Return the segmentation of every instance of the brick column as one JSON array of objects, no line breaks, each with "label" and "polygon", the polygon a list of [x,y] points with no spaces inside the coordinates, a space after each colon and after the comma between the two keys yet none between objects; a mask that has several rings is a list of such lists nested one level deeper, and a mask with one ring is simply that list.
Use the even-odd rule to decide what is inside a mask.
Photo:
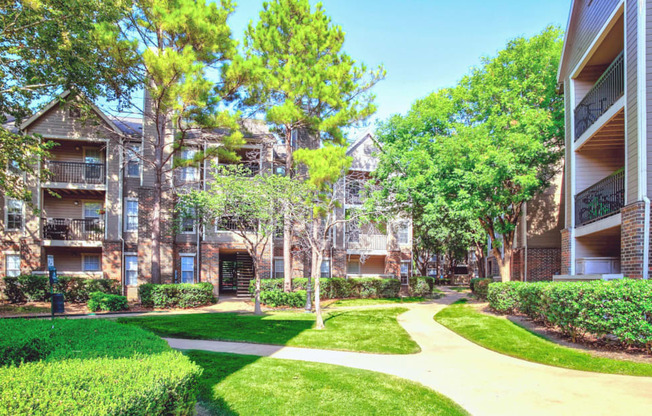
[{"label": "brick column", "polygon": [[389,251],[386,257],[385,268],[384,274],[389,274],[393,275],[398,278],[400,277],[400,271],[401,251]]},{"label": "brick column", "polygon": [[629,205],[621,209],[622,224],[621,229],[621,273],[630,278],[643,278],[644,238],[644,229],[645,207],[644,202],[640,201]]},{"label": "brick column", "polygon": [[213,292],[215,296],[219,296],[219,247],[215,244],[208,242],[201,242],[201,282],[210,282],[214,286]]},{"label": "brick column", "polygon": [[561,268],[560,273],[567,275],[571,274],[571,233],[570,229],[566,228],[561,231]]},{"label": "brick column", "polygon": [[106,241],[103,243],[102,254],[102,268],[104,277],[110,279],[122,282],[122,263],[121,242],[110,242]]},{"label": "brick column", "polygon": [[333,249],[333,258],[331,259],[332,265],[332,277],[338,277],[345,278],[347,273],[347,255],[346,250],[342,249]]}]

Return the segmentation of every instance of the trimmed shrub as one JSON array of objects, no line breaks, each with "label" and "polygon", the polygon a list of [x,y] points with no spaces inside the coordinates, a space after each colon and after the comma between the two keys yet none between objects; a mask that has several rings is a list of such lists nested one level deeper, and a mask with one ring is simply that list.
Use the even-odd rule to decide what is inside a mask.
[{"label": "trimmed shrub", "polygon": [[652,281],[624,279],[615,281],[571,282],[555,283],[549,282],[517,284],[513,283],[495,283],[490,285],[490,306],[498,311],[509,312],[517,310],[532,318],[556,327],[574,340],[586,333],[599,337],[609,334],[614,336],[624,344],[639,346],[652,351]]},{"label": "trimmed shrub", "polygon": [[[67,302],[78,303],[84,303],[88,301],[90,293],[97,292],[112,294],[120,294],[120,282],[110,279],[90,279],[75,277],[60,276],[59,281],[54,288],[55,292],[64,294],[64,297]],[[28,301],[47,301],[50,297],[49,277],[41,275],[23,275],[16,277],[4,277],[5,284],[4,293],[8,300],[12,303],[22,303]]]},{"label": "trimmed shrub", "polygon": [[20,303],[28,301],[45,301],[49,299],[50,295],[49,279],[47,276],[33,275],[22,275],[15,277],[4,277],[5,286],[4,293],[8,300],[12,303]]},{"label": "trimmed shrub", "polygon": [[520,304],[520,293],[521,287],[528,283],[518,282],[508,282],[504,283],[493,283],[489,284],[487,294],[487,299],[489,302],[491,307],[498,312],[503,313],[512,313],[516,311]]},{"label": "trimmed shrub", "polygon": [[379,296],[381,298],[394,298],[398,297],[401,287],[401,283],[399,279],[380,279],[380,283]]},{"label": "trimmed shrub", "polygon": [[475,278],[470,281],[471,292],[480,299],[486,299],[487,295],[488,289],[489,284],[493,283],[493,278]]},{"label": "trimmed shrub", "polygon": [[62,320],[53,322],[38,320],[0,320],[0,378],[3,382],[0,392],[0,415],[29,414],[65,415],[72,414],[114,415],[118,414],[143,415],[193,414],[196,392],[201,369],[180,353],[170,349],[166,342],[149,332],[136,327],[103,320]]},{"label": "trimmed shrub", "polygon": [[191,308],[203,306],[215,303],[215,298],[213,294],[213,284],[206,282],[194,284],[144,284],[139,286],[138,290],[141,303],[144,307],[167,308]]},{"label": "trimmed shrub", "polygon": [[430,277],[421,276],[423,277],[413,277],[409,278],[409,290],[411,296],[428,296],[432,294],[435,283],[435,278]]},{"label": "trimmed shrub", "polygon": [[99,292],[94,292],[90,294],[90,298],[88,302],[88,307],[92,312],[101,311],[120,311],[128,309],[128,304],[127,299],[125,296],[110,294]]},{"label": "trimmed shrub", "polygon": [[112,279],[89,279],[77,277],[73,277],[61,276],[58,283],[55,288],[58,293],[63,293],[66,301],[74,303],[84,303],[89,301],[91,293],[99,292],[116,295],[120,295],[120,282]]},{"label": "trimmed shrub", "polygon": [[299,308],[305,306],[306,302],[307,292],[304,290],[300,290],[292,292],[284,292],[280,290],[272,290],[270,291],[261,291],[260,296],[261,303],[273,307],[280,307],[285,306],[295,308]]}]

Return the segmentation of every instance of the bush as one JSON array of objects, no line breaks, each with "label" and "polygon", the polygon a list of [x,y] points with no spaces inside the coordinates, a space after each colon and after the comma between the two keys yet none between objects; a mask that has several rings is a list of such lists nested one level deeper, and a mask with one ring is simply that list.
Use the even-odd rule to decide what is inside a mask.
[{"label": "bush", "polygon": [[[78,303],[84,303],[88,301],[90,293],[95,292],[101,292],[111,294],[120,294],[120,282],[110,279],[89,279],[77,277],[73,277],[61,276],[58,283],[54,287],[55,292],[64,294],[64,297],[67,302]],[[8,300],[12,303],[22,303],[28,301],[47,301],[50,297],[50,292],[49,277],[41,275],[23,275],[16,277],[4,277],[5,286],[4,293]]]},{"label": "bush", "polygon": [[435,279],[430,277],[410,277],[409,280],[409,290],[411,296],[418,296],[422,297],[431,295],[435,284]]},{"label": "bush", "polygon": [[491,284],[489,290],[490,294],[489,299],[491,307],[499,311],[509,312],[517,310],[548,325],[556,326],[565,334],[575,339],[586,333],[590,333],[598,337],[611,334],[624,344],[639,346],[652,350],[652,281],[624,279],[616,281],[573,282],[555,283],[499,283]]},{"label": "bush", "polygon": [[22,275],[15,277],[4,277],[5,286],[4,293],[8,300],[12,303],[20,303],[28,301],[38,302],[48,300],[50,296],[49,278],[47,276],[33,275]]},{"label": "bush", "polygon": [[114,415],[119,414],[142,415],[192,414],[195,403],[195,394],[201,369],[180,353],[171,350],[166,342],[149,332],[136,327],[103,320],[62,320],[53,322],[40,320],[0,320],[0,367],[0,378],[3,382],[0,392],[0,415],[21,414],[48,414],[57,415],[80,414]]},{"label": "bush", "polygon": [[261,291],[260,296],[261,303],[273,307],[280,307],[285,306],[295,308],[299,308],[305,306],[306,302],[307,292],[304,290],[300,290],[293,292],[285,292],[278,290],[272,290],[270,291]]},{"label": "bush", "polygon": [[90,298],[88,302],[88,306],[89,310],[93,312],[100,311],[120,311],[128,309],[128,304],[127,299],[125,296],[110,294],[99,292],[94,292],[90,294]]},{"label": "bush", "polygon": [[470,280],[470,286],[473,293],[480,299],[486,299],[488,291],[489,284],[493,283],[493,278],[475,278]]},{"label": "bush", "polygon": [[120,282],[112,279],[91,279],[76,277],[71,277],[63,276],[59,278],[59,282],[56,286],[56,292],[64,294],[65,301],[75,303],[84,303],[89,301],[91,293],[99,292],[116,295],[120,295]]},{"label": "bush", "polygon": [[520,296],[519,292],[522,286],[528,284],[521,282],[507,282],[505,283],[493,283],[489,284],[487,294],[487,299],[489,302],[491,307],[498,312],[503,313],[514,313],[520,304]]},{"label": "bush", "polygon": [[139,286],[138,291],[141,303],[144,307],[167,308],[191,308],[203,306],[215,303],[215,298],[213,294],[213,284],[206,282],[194,284],[144,284]]}]

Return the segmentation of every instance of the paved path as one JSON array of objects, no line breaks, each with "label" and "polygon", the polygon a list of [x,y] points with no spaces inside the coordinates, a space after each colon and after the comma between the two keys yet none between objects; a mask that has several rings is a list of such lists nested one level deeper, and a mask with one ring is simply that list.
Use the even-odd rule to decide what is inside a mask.
[{"label": "paved path", "polygon": [[429,304],[414,304],[407,306],[410,310],[397,318],[401,324],[421,347],[423,352],[411,355],[382,355],[231,342],[166,339],[176,349],[194,349],[326,363],[381,372],[416,381],[448,396],[474,415],[521,416],[544,415],[612,415],[652,415],[652,378],[599,374],[558,368],[527,362],[490,351],[470,342],[435,322],[432,315],[461,296],[455,292],[444,298]]}]

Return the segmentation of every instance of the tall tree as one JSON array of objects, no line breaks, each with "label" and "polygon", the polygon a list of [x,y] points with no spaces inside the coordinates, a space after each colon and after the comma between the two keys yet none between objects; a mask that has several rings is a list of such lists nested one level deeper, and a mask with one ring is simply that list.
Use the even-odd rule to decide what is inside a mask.
[{"label": "tall tree", "polygon": [[[370,72],[364,64],[359,64],[342,50],[345,36],[341,27],[333,24],[320,2],[312,9],[308,0],[275,0],[264,3],[259,22],[251,23],[246,31],[244,45],[245,52],[243,60],[236,60],[229,70],[233,78],[247,79],[248,84],[244,104],[265,115],[266,120],[285,140],[285,164],[287,175],[294,175],[294,162],[293,153],[298,145],[298,131],[306,132],[312,136],[310,147],[317,149],[322,141],[343,145],[345,141],[342,128],[366,119],[375,112],[374,97],[368,92],[385,74],[382,67]],[[291,290],[292,267],[291,262],[292,226],[287,218],[284,224],[284,261],[285,291]]]},{"label": "tall tree", "polygon": [[[233,149],[243,143],[236,116],[225,109],[223,100],[233,97],[238,87],[238,80],[229,80],[224,75],[224,64],[236,56],[236,42],[232,39],[227,20],[235,8],[231,0],[222,0],[217,4],[199,0],[135,0],[127,16],[117,25],[101,24],[99,37],[108,51],[122,64],[121,68],[143,84],[149,99],[144,107],[131,100],[130,109],[142,112],[145,122],[142,153],[133,152],[140,157],[145,168],[152,172],[154,179],[153,201],[150,213],[152,250],[151,263],[152,281],[159,284],[161,280],[162,195],[171,190],[169,178],[177,167],[198,166],[201,161],[210,157],[235,158]],[[185,160],[178,157],[181,150],[188,146],[194,131],[211,131],[223,127],[232,133],[220,138],[225,146],[197,149],[193,157]]]},{"label": "tall tree", "polygon": [[340,193],[338,188],[343,185],[343,179],[351,165],[353,158],[346,156],[346,146],[327,145],[317,150],[300,149],[295,152],[297,162],[305,164],[308,169],[308,176],[306,183],[310,192],[308,202],[311,209],[310,218],[294,218],[294,222],[298,223],[300,236],[310,248],[311,254],[311,277],[314,282],[315,309],[316,315],[316,329],[324,329],[324,324],[321,312],[320,295],[320,286],[321,266],[324,252],[328,247],[333,227],[348,220],[336,218],[336,209],[341,207]]},{"label": "tall tree", "polygon": [[[57,0],[0,0],[0,167],[0,188],[6,196],[30,201],[31,196],[22,179],[22,175],[13,175],[14,171],[28,172],[34,175],[40,175],[34,168],[37,162],[47,155],[48,146],[37,137],[16,134],[21,123],[44,99],[51,99],[58,93],[66,89],[81,93],[91,100],[101,96],[117,99],[133,89],[136,81],[127,73],[122,72],[114,59],[98,42],[96,24],[114,24],[128,12],[125,1],[119,0],[106,1],[90,0],[63,1]],[[41,179],[46,178],[46,171],[41,171]]]}]

